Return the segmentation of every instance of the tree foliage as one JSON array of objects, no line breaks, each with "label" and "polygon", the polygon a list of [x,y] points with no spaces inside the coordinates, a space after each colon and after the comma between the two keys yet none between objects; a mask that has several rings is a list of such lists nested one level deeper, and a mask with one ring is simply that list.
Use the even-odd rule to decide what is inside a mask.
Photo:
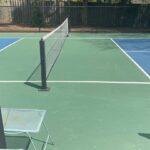
[{"label": "tree foliage", "polygon": [[41,9],[38,4],[39,1],[38,0],[34,0],[33,3],[33,7],[34,5],[33,10],[32,22],[32,26],[36,27],[40,27],[38,28],[41,29],[39,28],[43,26],[43,14]]},{"label": "tree foliage", "polygon": [[[130,4],[131,2],[131,0],[98,0],[96,1],[102,3],[107,4]],[[89,0],[87,0],[87,1],[88,1]]]}]

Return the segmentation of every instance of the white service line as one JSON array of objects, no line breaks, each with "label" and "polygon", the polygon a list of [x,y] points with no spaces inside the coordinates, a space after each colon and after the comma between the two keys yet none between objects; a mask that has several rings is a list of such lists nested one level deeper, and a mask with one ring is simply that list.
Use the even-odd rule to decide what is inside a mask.
[{"label": "white service line", "polygon": [[94,37],[89,37],[85,38],[87,37],[82,38],[78,38],[68,37],[67,40],[110,40],[112,38],[107,37],[109,38],[106,37],[105,39],[104,37],[102,38],[98,37],[100,38],[96,37],[98,38]]},{"label": "white service line", "polygon": [[[91,80],[92,81],[88,80],[87,81],[79,80],[52,80],[50,81],[50,80],[46,82],[48,83],[68,83],[75,84],[73,83],[82,84],[134,84],[139,85],[137,84],[142,85],[140,84],[145,85],[150,85],[150,82],[144,82],[140,81],[142,82],[134,81],[107,81]],[[17,80],[0,80],[0,83],[41,83],[41,81],[39,80],[35,81],[31,81]]]},{"label": "white service line", "polygon": [[49,83],[86,83],[90,84],[88,83],[93,84],[150,84],[150,82],[144,82],[130,81],[97,81],[99,80],[95,81],[97,80],[93,81],[95,80],[89,81],[79,81],[81,80],[75,81],[71,81],[67,80],[69,81],[65,80],[64,81],[62,80],[59,81],[58,79],[57,81],[55,80],[51,81],[46,81]]},{"label": "white service line", "polygon": [[150,79],[150,77],[148,73],[135,61],[132,57],[127,54],[125,50],[120,47],[112,38],[111,40],[123,53],[136,65],[146,76],[147,77]]}]

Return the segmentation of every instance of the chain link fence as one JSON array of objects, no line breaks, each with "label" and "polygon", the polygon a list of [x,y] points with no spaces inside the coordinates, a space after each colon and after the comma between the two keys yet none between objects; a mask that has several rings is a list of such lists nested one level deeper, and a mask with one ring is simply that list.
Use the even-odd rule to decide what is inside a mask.
[{"label": "chain link fence", "polygon": [[118,6],[120,5],[112,6],[98,6],[94,5],[86,6],[80,5],[76,6],[71,5],[67,3],[64,3],[60,5],[62,6],[54,6],[56,5],[50,6],[41,5],[35,6],[36,5],[31,5],[7,6],[0,6],[0,24],[15,24],[19,25],[21,24],[29,26],[49,26],[53,27],[58,25],[67,17],[69,17],[69,23],[71,27],[122,27],[143,28],[149,28],[150,26],[150,5],[132,5]]}]

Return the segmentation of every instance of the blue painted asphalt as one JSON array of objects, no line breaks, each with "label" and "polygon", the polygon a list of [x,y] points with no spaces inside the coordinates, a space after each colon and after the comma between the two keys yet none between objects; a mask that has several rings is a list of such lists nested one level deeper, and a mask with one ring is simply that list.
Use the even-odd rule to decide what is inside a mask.
[{"label": "blue painted asphalt", "polygon": [[129,56],[150,76],[150,39],[113,39]]},{"label": "blue painted asphalt", "polygon": [[0,52],[1,50],[2,49],[15,42],[20,39],[18,38],[0,38]]}]

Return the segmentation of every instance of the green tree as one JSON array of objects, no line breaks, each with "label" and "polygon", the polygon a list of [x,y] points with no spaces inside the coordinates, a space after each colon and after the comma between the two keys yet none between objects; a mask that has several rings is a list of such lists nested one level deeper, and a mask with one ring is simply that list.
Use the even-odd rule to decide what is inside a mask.
[{"label": "green tree", "polygon": [[99,2],[107,4],[118,4],[116,3],[123,4],[130,4],[131,2],[131,0],[96,0]]},{"label": "green tree", "polygon": [[119,3],[124,4],[131,4],[131,0],[121,0],[121,2]]},{"label": "green tree", "polygon": [[82,21],[85,26],[87,25],[87,10],[88,0],[84,0],[82,1],[83,3],[83,7],[84,5],[82,12]]},{"label": "green tree", "polygon": [[32,22],[32,26],[37,27],[39,27],[39,32],[40,30],[40,28],[44,25],[43,20],[43,13],[40,6],[39,5],[40,0],[34,0],[33,3],[33,11]]}]

